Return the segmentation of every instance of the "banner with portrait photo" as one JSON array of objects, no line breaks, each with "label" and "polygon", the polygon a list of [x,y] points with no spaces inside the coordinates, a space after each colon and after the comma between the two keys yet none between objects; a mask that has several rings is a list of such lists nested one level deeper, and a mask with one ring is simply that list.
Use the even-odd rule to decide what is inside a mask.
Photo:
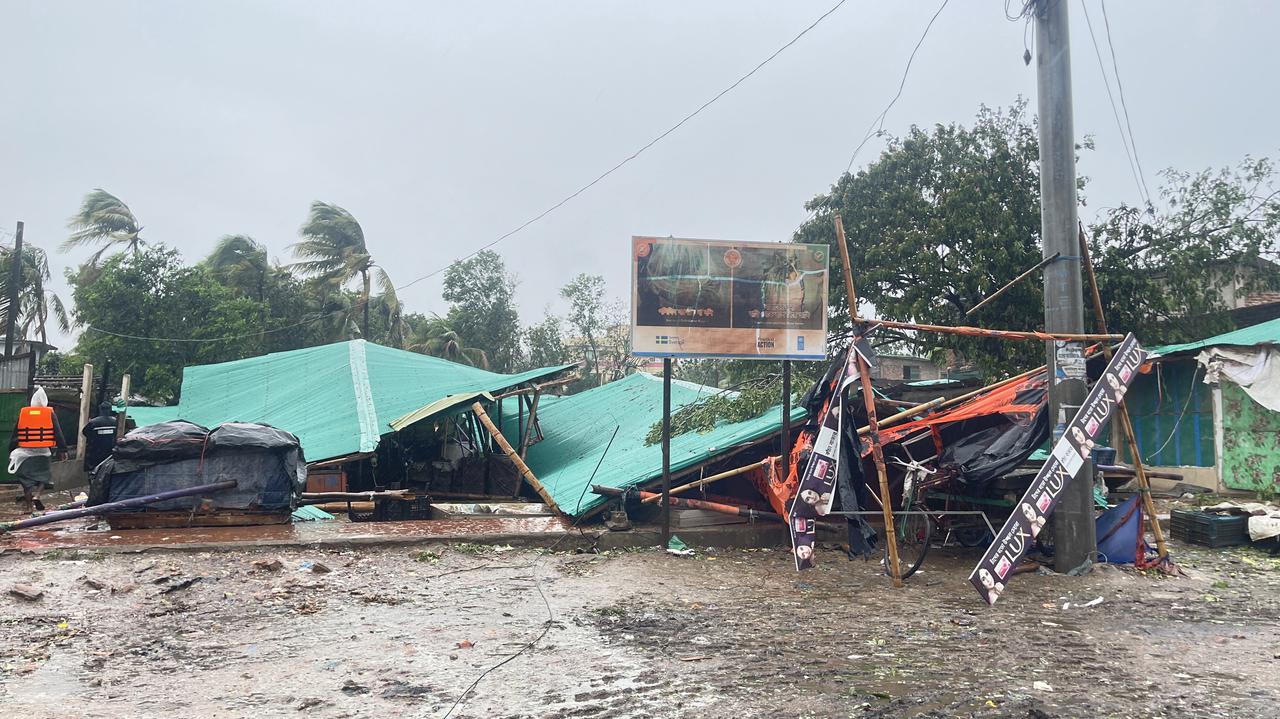
[{"label": "banner with portrait photo", "polygon": [[1055,443],[1049,457],[969,577],[970,582],[985,601],[992,605],[999,598],[1019,561],[1043,528],[1066,487],[1080,471],[1095,445],[1095,439],[1118,406],[1147,354],[1130,333],[1125,339],[1060,439]]}]

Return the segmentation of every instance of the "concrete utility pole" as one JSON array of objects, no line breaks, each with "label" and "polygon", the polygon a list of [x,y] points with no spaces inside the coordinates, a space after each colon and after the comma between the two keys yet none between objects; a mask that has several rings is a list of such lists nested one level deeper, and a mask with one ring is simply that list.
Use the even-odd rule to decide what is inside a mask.
[{"label": "concrete utility pole", "polygon": [[[1060,255],[1044,268],[1045,329],[1049,332],[1084,333],[1083,298],[1077,223],[1077,198],[1067,0],[1035,0],[1035,12],[1043,258]],[[1058,571],[1067,571],[1082,565],[1096,553],[1096,536],[1092,500],[1092,462],[1085,462],[1075,480],[1068,485],[1054,513],[1055,560]],[[1081,405],[1088,392],[1081,359],[1084,348],[1050,340],[1046,344],[1049,375],[1049,423],[1055,428],[1053,442]]]}]

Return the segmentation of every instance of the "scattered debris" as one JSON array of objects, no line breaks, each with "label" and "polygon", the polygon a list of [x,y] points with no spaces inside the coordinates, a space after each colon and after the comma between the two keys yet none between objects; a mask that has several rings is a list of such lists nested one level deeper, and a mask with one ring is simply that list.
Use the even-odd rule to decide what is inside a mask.
[{"label": "scattered debris", "polygon": [[261,559],[252,561],[252,566],[258,570],[273,572],[278,572],[282,570],[284,566],[282,562],[276,557],[271,559]]},{"label": "scattered debris", "polygon": [[690,556],[694,554],[694,550],[685,543],[676,535],[672,535],[665,550],[669,553],[678,556]]},{"label": "scattered debris", "polygon": [[186,589],[202,579],[204,577],[198,576],[194,576],[182,580],[163,589],[159,594],[168,594]]},{"label": "scattered debris", "polygon": [[1044,692],[1052,692],[1054,691],[1052,686],[1046,682],[1042,681],[1035,681],[1032,686],[1034,690]]},{"label": "scattered debris", "polygon": [[9,590],[10,594],[26,601],[35,601],[40,600],[43,596],[43,590],[34,586],[26,584],[13,584]]},{"label": "scattered debris", "polygon": [[109,585],[105,582],[88,576],[84,576],[79,579],[84,585],[89,587],[94,590],[100,591],[109,588]]},{"label": "scattered debris", "polygon": [[475,647],[474,642],[468,640],[464,640],[456,643],[455,647],[459,649],[469,649]]}]

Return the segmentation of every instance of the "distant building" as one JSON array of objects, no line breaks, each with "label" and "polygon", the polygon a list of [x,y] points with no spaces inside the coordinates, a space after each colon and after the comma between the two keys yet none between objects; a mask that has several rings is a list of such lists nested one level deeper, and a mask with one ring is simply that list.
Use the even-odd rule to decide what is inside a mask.
[{"label": "distant building", "polygon": [[943,370],[929,359],[905,354],[878,354],[876,358],[875,365],[872,371],[872,379],[884,381],[901,381],[908,382],[912,381],[940,379],[943,375]]}]

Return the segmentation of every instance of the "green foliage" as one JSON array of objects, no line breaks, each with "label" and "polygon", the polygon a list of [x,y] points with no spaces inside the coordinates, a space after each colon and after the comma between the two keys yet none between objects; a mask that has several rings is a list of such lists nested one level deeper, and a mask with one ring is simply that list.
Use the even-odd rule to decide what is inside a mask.
[{"label": "green foliage", "polygon": [[1235,328],[1225,298],[1229,292],[1239,299],[1260,291],[1280,289],[1280,269],[1276,265],[1280,227],[1280,179],[1271,160],[1246,158],[1238,167],[1192,173],[1166,170],[1159,196],[1165,209],[1142,209],[1126,206],[1108,209],[1091,229],[1090,251],[1096,265],[1104,309],[1112,331],[1134,331],[1148,344],[1184,342],[1212,336]]},{"label": "green foliage", "polygon": [[73,233],[61,244],[60,250],[65,251],[73,248],[97,244],[101,245],[84,266],[86,279],[91,278],[105,253],[111,249],[121,249],[136,253],[143,244],[140,234],[142,227],[128,206],[115,196],[99,188],[86,195],[78,212],[69,220],[68,227]]},{"label": "green foliage", "polygon": [[524,332],[525,348],[525,369],[533,369],[566,363],[567,353],[563,336],[563,321],[546,310],[542,321],[527,328]]},{"label": "green foliage", "polygon": [[584,376],[580,382],[570,387],[571,391],[598,386],[625,376],[634,369],[634,360],[631,355],[630,330],[625,311],[619,301],[607,299],[607,290],[604,278],[598,275],[579,274],[562,287],[560,294],[571,305],[566,320],[574,336],[566,343],[569,359],[582,362],[585,368]]},{"label": "green foliage", "polygon": [[[113,366],[132,375],[134,391],[152,400],[167,402],[175,398],[180,387],[181,369],[186,365],[225,361],[261,354],[262,341],[252,335],[260,329],[260,304],[239,296],[213,279],[206,268],[184,266],[177,252],[162,245],[151,245],[134,253],[117,255],[104,262],[97,282],[74,286],[75,320],[85,327],[75,351],[86,361],[100,365],[110,358]],[[232,335],[250,335],[247,339],[230,342],[157,342],[119,337],[95,331],[96,326],[114,331],[124,327],[141,336],[191,339],[215,339]]]},{"label": "green foliage", "polygon": [[441,358],[458,363],[485,369],[489,369],[489,360],[484,350],[466,346],[460,336],[445,319],[433,314],[425,318],[415,318],[412,334],[409,341],[408,349],[424,354]]},{"label": "green foliage", "polygon": [[[373,341],[381,340],[396,347],[403,344],[405,332],[401,308],[393,283],[384,268],[377,265],[368,249],[362,227],[350,212],[336,205],[313,201],[307,220],[300,230],[303,239],[292,247],[299,261],[292,266],[305,276],[318,279],[333,285],[326,294],[333,296],[341,293],[348,283],[358,279],[360,288],[357,301],[344,307],[335,307],[334,312],[345,310],[346,319],[337,324],[344,328],[358,323],[360,335]],[[372,334],[371,318],[375,313],[383,316],[386,328],[382,337]],[[375,299],[372,294],[372,285],[376,278],[380,295]]]},{"label": "green foliage", "polygon": [[[892,138],[879,158],[855,174],[844,174],[828,194],[817,197],[807,205],[818,214],[796,232],[796,242],[836,244],[832,215],[839,212],[843,217],[859,298],[871,303],[880,317],[936,324],[972,324],[1011,329],[1030,329],[1042,324],[1043,313],[1038,282],[1023,282],[968,322],[963,314],[1000,286],[1041,259],[1037,128],[1027,116],[1025,100],[1006,110],[981,109],[972,127],[940,124],[928,130],[913,126],[904,138]],[[1007,366],[1033,366],[1042,360],[1042,345],[946,335],[924,335],[911,339],[921,351],[937,354],[953,351],[992,374]],[[834,331],[848,329],[848,313],[839,252],[833,251],[830,297]]]},{"label": "green foliage", "polygon": [[[17,337],[36,340],[47,344],[47,323],[51,314],[62,332],[70,330],[70,319],[60,297],[46,288],[50,275],[47,255],[41,248],[24,242],[20,266],[20,280],[16,318]],[[10,311],[9,298],[10,274],[13,268],[14,248],[0,246],[0,328],[7,327]]]},{"label": "green foliage", "polygon": [[[691,432],[705,433],[713,429],[720,423],[735,423],[759,417],[781,404],[782,390],[782,379],[780,375],[774,374],[756,378],[734,388],[723,390],[687,405],[671,414],[671,437]],[[646,446],[661,442],[662,424],[660,420],[652,425],[645,439]],[[799,392],[795,392],[794,403],[807,385]]]},{"label": "green foliage", "polygon": [[507,272],[501,256],[491,251],[483,251],[470,258],[455,262],[447,269],[443,283],[443,298],[452,304],[445,318],[464,346],[483,349],[487,356],[492,370],[500,372],[511,372],[521,364],[521,333],[518,313],[514,304],[514,293],[517,283],[515,276]]}]

